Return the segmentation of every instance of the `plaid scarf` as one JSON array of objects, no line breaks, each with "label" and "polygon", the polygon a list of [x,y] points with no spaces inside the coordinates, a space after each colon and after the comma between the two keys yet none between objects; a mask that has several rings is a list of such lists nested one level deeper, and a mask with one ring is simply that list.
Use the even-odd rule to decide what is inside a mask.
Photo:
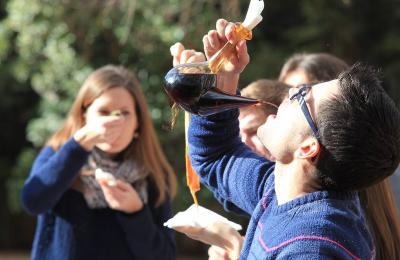
[{"label": "plaid scarf", "polygon": [[144,205],[148,201],[147,186],[147,181],[146,177],[148,176],[149,172],[135,160],[121,159],[122,155],[117,158],[111,158],[99,149],[95,148],[89,157],[87,163],[83,167],[81,171],[80,178],[82,182],[83,194],[88,205],[91,209],[100,208],[107,208],[108,206],[103,193],[99,184],[95,178],[95,170],[98,168],[113,175],[117,179],[127,182],[133,185],[133,187],[138,193]]}]

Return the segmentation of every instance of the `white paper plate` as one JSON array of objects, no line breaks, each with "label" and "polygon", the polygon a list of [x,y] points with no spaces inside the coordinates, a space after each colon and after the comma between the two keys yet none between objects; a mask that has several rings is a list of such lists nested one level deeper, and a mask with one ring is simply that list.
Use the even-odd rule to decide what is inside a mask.
[{"label": "white paper plate", "polygon": [[178,212],[175,216],[164,223],[164,226],[171,228],[182,226],[205,227],[209,226],[215,222],[220,221],[225,223],[229,225],[236,230],[240,230],[242,229],[241,225],[228,220],[228,219],[212,211],[201,206],[196,206],[198,205],[193,204],[186,210],[182,212]]}]

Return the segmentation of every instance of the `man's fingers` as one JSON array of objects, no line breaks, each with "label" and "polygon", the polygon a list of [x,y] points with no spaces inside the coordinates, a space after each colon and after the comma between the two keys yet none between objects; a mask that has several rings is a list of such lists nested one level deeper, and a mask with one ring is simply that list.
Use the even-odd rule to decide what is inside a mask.
[{"label": "man's fingers", "polygon": [[180,62],[179,60],[180,64],[188,63],[187,62],[187,61],[193,54],[194,56],[195,51],[193,50],[183,50],[181,53],[180,58]]},{"label": "man's fingers", "polygon": [[170,52],[172,56],[178,56],[185,48],[182,43],[178,42],[176,43],[170,47]]},{"label": "man's fingers", "polygon": [[229,259],[229,257],[228,253],[225,249],[212,245],[208,250],[209,260],[216,260]]},{"label": "man's fingers", "polygon": [[188,236],[192,237],[196,237],[200,235],[204,230],[205,229],[201,227],[185,226],[178,226],[173,228],[179,232],[184,233]]},{"label": "man's fingers", "polygon": [[245,40],[240,40],[242,41],[239,41],[236,47],[238,59],[242,65],[246,65],[249,63],[250,59],[250,57],[247,51],[247,45]]},{"label": "man's fingers", "polygon": [[208,60],[215,52],[215,51],[211,45],[211,43],[209,41],[208,35],[205,35],[202,40],[203,40],[204,51],[207,58]]},{"label": "man's fingers", "polygon": [[236,37],[236,33],[235,24],[233,23],[228,23],[225,28],[225,35],[226,39],[232,43],[233,44],[235,44],[237,40]]},{"label": "man's fingers", "polygon": [[207,35],[208,37],[209,42],[211,46],[214,50],[218,50],[221,46],[217,31],[215,30],[210,30]]},{"label": "man's fingers", "polygon": [[182,52],[185,48],[180,42],[178,42],[176,43],[170,47],[170,52],[173,57],[173,64],[174,66],[178,65],[180,61],[180,57]]},{"label": "man's fingers", "polygon": [[200,62],[206,61],[205,60],[205,58],[203,53],[199,52],[195,52],[189,59],[188,57],[187,63]]},{"label": "man's fingers", "polygon": [[223,41],[226,41],[225,30],[225,28],[228,22],[224,19],[218,19],[216,23],[216,28],[219,39]]}]

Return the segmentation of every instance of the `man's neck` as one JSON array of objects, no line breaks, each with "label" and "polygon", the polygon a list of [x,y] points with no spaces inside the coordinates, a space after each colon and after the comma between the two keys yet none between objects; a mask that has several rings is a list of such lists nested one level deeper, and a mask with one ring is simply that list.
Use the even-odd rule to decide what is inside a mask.
[{"label": "man's neck", "polygon": [[310,165],[304,165],[304,162],[295,160],[289,164],[281,164],[277,161],[275,168],[275,189],[277,197],[278,205],[281,205],[290,201],[296,198],[315,191],[319,188],[315,180],[314,175],[310,169]]}]

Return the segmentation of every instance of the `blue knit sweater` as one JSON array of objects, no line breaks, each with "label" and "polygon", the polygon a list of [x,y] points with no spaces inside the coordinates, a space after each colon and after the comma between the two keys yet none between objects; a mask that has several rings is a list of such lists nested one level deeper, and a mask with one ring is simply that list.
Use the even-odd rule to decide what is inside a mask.
[{"label": "blue knit sweater", "polygon": [[240,259],[370,259],[374,257],[374,248],[371,236],[367,228],[364,216],[356,193],[348,192],[317,191],[297,198],[282,205],[278,205],[274,185],[274,164],[256,155],[245,145],[240,141],[237,116],[237,109],[207,117],[192,116],[189,129],[189,151],[194,168],[201,177],[202,181],[229,210],[237,208],[248,213],[251,217]]},{"label": "blue knit sweater", "polygon": [[33,260],[56,260],[72,259],[76,260],[101,259],[107,260],[112,259],[175,259],[175,247],[174,236],[171,230],[163,227],[163,223],[171,217],[171,202],[167,201],[159,207],[155,208],[154,204],[157,193],[149,181],[149,202],[138,212],[130,214],[110,209],[89,209],[81,192],[70,189],[71,185],[88,158],[88,154],[74,139],[70,139],[56,152],[50,147],[44,148],[36,159],[29,176],[22,190],[22,203],[27,212],[38,216],[35,236],[33,244],[32,255]]}]

